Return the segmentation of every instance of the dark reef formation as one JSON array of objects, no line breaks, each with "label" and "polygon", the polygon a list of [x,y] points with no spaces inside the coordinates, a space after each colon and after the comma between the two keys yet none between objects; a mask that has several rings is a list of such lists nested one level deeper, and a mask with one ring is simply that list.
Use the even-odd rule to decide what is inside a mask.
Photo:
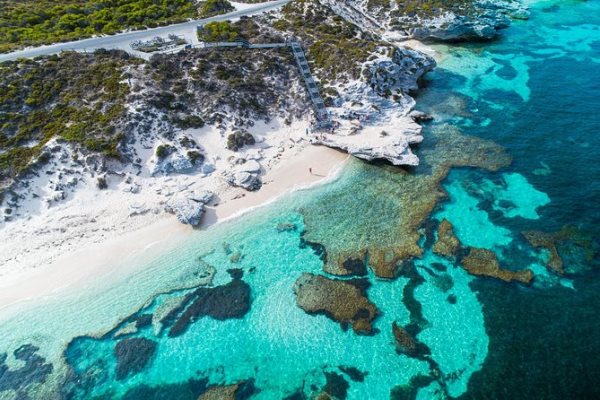
[{"label": "dark reef formation", "polygon": [[122,380],[130,376],[137,374],[147,367],[152,358],[156,352],[157,344],[155,341],[144,338],[128,338],[120,341],[115,345],[114,353],[117,360],[116,375],[116,380]]},{"label": "dark reef formation", "polygon": [[506,282],[519,282],[527,285],[531,284],[533,278],[533,274],[531,270],[527,269],[516,271],[507,270],[501,268],[499,262],[495,253],[487,249],[471,248],[467,256],[462,259],[462,265],[471,275],[496,278]]},{"label": "dark reef formation", "polygon": [[22,363],[22,367],[15,369],[10,369],[6,362],[8,355],[5,353],[0,353],[0,394],[6,391],[14,391],[16,394],[16,398],[28,398],[26,394],[27,388],[32,384],[43,384],[46,380],[47,376],[53,371],[53,365],[49,363],[42,357],[37,354],[39,348],[30,344],[27,344],[20,347],[13,352],[14,358]]},{"label": "dark reef formation", "polygon": [[185,307],[181,314],[177,316],[168,334],[171,338],[182,335],[192,323],[206,316],[219,320],[224,320],[234,318],[241,318],[250,310],[250,286],[241,280],[242,274],[241,270],[230,270],[233,280],[224,285],[211,288],[201,287],[189,294],[178,311]]},{"label": "dark reef formation", "polygon": [[350,324],[355,333],[370,335],[375,333],[372,323],[379,313],[377,307],[367,298],[366,291],[369,282],[363,279],[343,280],[336,280],[304,272],[295,283],[294,289],[298,306],[310,314],[322,314],[341,324],[345,330]]}]

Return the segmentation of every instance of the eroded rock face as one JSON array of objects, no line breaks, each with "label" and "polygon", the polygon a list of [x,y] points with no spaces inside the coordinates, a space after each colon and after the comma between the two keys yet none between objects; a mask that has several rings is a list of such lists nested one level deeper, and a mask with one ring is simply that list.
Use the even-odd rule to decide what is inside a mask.
[{"label": "eroded rock face", "polygon": [[129,338],[119,341],[116,345],[114,351],[117,360],[116,373],[116,380],[122,380],[130,376],[135,375],[143,370],[148,365],[155,353],[157,345],[155,341],[144,338]]},{"label": "eroded rock face", "polygon": [[198,226],[205,211],[205,205],[211,201],[213,197],[213,193],[208,191],[203,191],[201,192],[182,192],[176,195],[165,204],[165,211],[174,214],[180,222],[194,226]]},{"label": "eroded rock face", "polygon": [[435,68],[436,64],[434,59],[420,52],[408,49],[395,48],[391,61],[378,61],[369,66],[369,85],[380,94],[385,94],[386,91],[397,90],[404,92],[414,91],[419,88],[418,81],[428,72]]},{"label": "eroded rock face", "polygon": [[444,218],[440,223],[437,230],[438,239],[437,240],[433,247],[433,252],[439,255],[450,257],[454,257],[460,246],[460,243],[458,239],[454,234],[453,227],[451,223]]},{"label": "eroded rock face", "polygon": [[352,326],[355,333],[369,335],[375,333],[371,323],[379,313],[377,307],[369,301],[365,292],[367,281],[358,279],[352,280],[334,280],[321,276],[308,273],[303,273],[295,283],[294,290],[298,306],[310,314],[322,314],[339,323],[345,328],[348,324]]},{"label": "eroded rock face", "polygon": [[495,278],[507,282],[519,282],[528,285],[533,281],[533,274],[531,270],[527,269],[516,271],[505,270],[501,268],[495,253],[487,249],[471,248],[468,255],[462,260],[463,267],[471,274],[477,276],[482,276]]}]

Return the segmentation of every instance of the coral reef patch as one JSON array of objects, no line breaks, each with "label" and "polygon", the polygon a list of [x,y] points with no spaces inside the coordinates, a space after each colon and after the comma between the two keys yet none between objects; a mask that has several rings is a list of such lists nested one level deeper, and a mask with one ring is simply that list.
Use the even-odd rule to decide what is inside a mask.
[{"label": "coral reef patch", "polygon": [[532,271],[528,269],[517,271],[506,270],[501,268],[497,256],[493,251],[487,249],[471,248],[467,256],[462,259],[462,265],[471,275],[496,278],[506,282],[518,282],[527,285],[531,284],[534,276]]},{"label": "coral reef patch", "polygon": [[304,272],[295,283],[294,290],[298,306],[310,314],[322,314],[339,323],[346,330],[349,324],[356,334],[371,335],[377,332],[371,324],[379,313],[377,307],[367,298],[366,291],[369,282],[363,279],[343,280],[330,279],[325,277]]}]

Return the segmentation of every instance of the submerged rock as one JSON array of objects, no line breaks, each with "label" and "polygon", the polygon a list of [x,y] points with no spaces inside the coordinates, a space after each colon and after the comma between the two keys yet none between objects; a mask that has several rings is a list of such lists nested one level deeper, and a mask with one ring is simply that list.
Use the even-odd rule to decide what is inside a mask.
[{"label": "submerged rock", "polygon": [[458,239],[454,234],[452,224],[448,220],[444,219],[440,222],[437,230],[437,234],[438,238],[436,242],[433,247],[433,252],[439,255],[450,257],[454,257],[460,246],[460,243]]},{"label": "submerged rock", "polygon": [[492,277],[507,282],[519,282],[528,285],[533,281],[533,274],[531,270],[527,269],[516,271],[506,270],[501,268],[495,253],[487,249],[471,248],[468,255],[462,259],[462,264],[469,273],[476,276]]},{"label": "submerged rock", "polygon": [[197,289],[188,296],[178,311],[183,310],[172,326],[168,334],[171,338],[182,335],[192,323],[203,317],[210,317],[217,320],[223,320],[235,318],[241,318],[250,310],[250,286],[245,282],[241,280],[242,274],[236,272],[232,273],[233,280],[224,285],[211,288],[201,287]]},{"label": "submerged rock", "polygon": [[253,379],[250,380],[228,385],[211,386],[202,394],[198,398],[198,400],[240,400],[249,398],[256,390]]},{"label": "submerged rock", "polygon": [[563,261],[558,252],[556,245],[556,235],[550,233],[539,231],[526,231],[522,233],[526,240],[535,248],[545,248],[549,253],[548,259],[546,263],[546,266],[549,271],[562,275],[564,274]]},{"label": "submerged rock", "polygon": [[405,329],[401,327],[395,322],[393,322],[392,327],[392,332],[394,336],[395,340],[396,348],[399,353],[405,354],[411,357],[416,356],[418,351],[418,345],[416,339],[411,336]]},{"label": "submerged rock", "polygon": [[[434,209],[438,201],[446,195],[439,183],[445,178],[452,167],[478,167],[493,171],[510,164],[511,158],[501,147],[489,141],[462,135],[455,127],[444,125],[431,130],[431,134],[434,144],[421,149],[420,155],[426,162],[415,171],[409,172],[403,169],[365,163],[355,160],[351,161],[336,185],[338,189],[321,193],[313,198],[301,211],[305,219],[305,232],[303,236],[305,241],[320,244],[327,250],[324,271],[341,271],[343,263],[349,259],[363,258],[368,253],[369,266],[379,278],[395,278],[402,263],[422,254],[422,250],[418,243],[421,237],[419,230],[426,219]],[[369,178],[369,183],[357,188],[356,182]],[[340,203],[352,205],[348,207],[338,207]],[[359,224],[355,221],[365,221],[369,224]]]},{"label": "submerged rock", "polygon": [[116,373],[116,380],[122,380],[130,376],[135,375],[142,371],[148,365],[155,353],[158,344],[152,340],[144,338],[128,338],[120,341],[115,345],[114,353],[117,360]]},{"label": "submerged rock", "polygon": [[[551,272],[561,275],[567,272],[578,272],[580,265],[593,263],[596,252],[592,236],[581,231],[575,227],[568,225],[555,232],[531,231],[525,231],[521,233],[525,238],[533,247],[545,249],[548,253],[546,264],[546,268]],[[567,263],[563,260],[563,256],[566,257]]]},{"label": "submerged rock", "polygon": [[363,280],[334,280],[321,276],[308,273],[303,273],[295,283],[294,290],[298,306],[310,314],[322,314],[339,323],[344,327],[350,324],[356,334],[375,334],[372,323],[379,313],[377,307],[366,297],[365,288],[367,281]]},{"label": "submerged rock", "polygon": [[200,224],[201,218],[205,211],[205,205],[211,201],[213,197],[213,192],[203,191],[201,192],[183,192],[176,195],[165,204],[165,211],[176,215],[176,216],[181,223],[196,226]]},{"label": "submerged rock", "polygon": [[27,344],[20,347],[13,352],[14,358],[19,361],[20,368],[10,369],[6,362],[7,357],[7,353],[0,353],[0,398],[7,391],[13,391],[18,392],[21,390],[26,390],[29,385],[34,384],[43,384],[46,380],[47,376],[53,371],[53,365],[37,354],[39,348],[30,344]]}]

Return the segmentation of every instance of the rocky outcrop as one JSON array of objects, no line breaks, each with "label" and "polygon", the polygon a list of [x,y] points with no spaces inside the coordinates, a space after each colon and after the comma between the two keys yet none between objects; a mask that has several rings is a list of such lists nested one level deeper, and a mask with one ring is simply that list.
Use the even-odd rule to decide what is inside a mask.
[{"label": "rocky outcrop", "polygon": [[378,94],[383,95],[390,91],[399,90],[404,93],[415,91],[419,88],[418,82],[425,74],[435,68],[436,64],[434,59],[420,52],[414,50],[401,48],[396,48],[390,60],[379,60],[368,65],[368,83]]},{"label": "rocky outcrop", "polygon": [[260,189],[262,185],[262,182],[260,178],[261,168],[260,164],[255,160],[242,160],[243,162],[234,166],[230,172],[228,173],[227,180],[232,186],[241,187],[249,191],[255,191]]},{"label": "rocky outcrop", "polygon": [[205,211],[205,205],[211,201],[213,197],[213,193],[208,191],[203,191],[201,192],[182,192],[176,195],[165,204],[165,211],[174,214],[180,222],[194,226],[198,226]]},{"label": "rocky outcrop", "polygon": [[444,218],[440,223],[437,230],[437,240],[433,247],[433,252],[439,255],[450,257],[454,257],[460,246],[460,243],[458,239],[454,234],[453,227],[451,223]]},{"label": "rocky outcrop", "polygon": [[394,322],[392,325],[392,332],[394,336],[395,340],[396,348],[398,352],[413,357],[417,354],[417,350],[418,348],[416,339],[411,336],[407,331]]},{"label": "rocky outcrop", "polygon": [[354,156],[368,161],[379,160],[386,160],[395,165],[400,165],[417,166],[419,163],[419,159],[412,151],[410,146],[422,142],[423,138],[420,134],[421,128],[409,118],[407,117],[399,122],[398,129],[393,132],[389,132],[372,127],[355,135],[326,134],[311,140],[312,143],[319,144],[334,148],[340,149]]},{"label": "rocky outcrop", "polygon": [[462,259],[462,265],[471,275],[496,278],[506,282],[519,282],[528,285],[533,281],[533,274],[531,270],[527,269],[516,271],[506,270],[501,268],[495,253],[487,249],[471,248],[468,255]]},{"label": "rocky outcrop", "polygon": [[372,323],[379,313],[378,308],[366,297],[366,288],[368,284],[366,280],[336,280],[304,272],[295,283],[294,290],[298,306],[310,314],[322,314],[339,323],[345,328],[350,324],[356,334],[375,334]]}]

